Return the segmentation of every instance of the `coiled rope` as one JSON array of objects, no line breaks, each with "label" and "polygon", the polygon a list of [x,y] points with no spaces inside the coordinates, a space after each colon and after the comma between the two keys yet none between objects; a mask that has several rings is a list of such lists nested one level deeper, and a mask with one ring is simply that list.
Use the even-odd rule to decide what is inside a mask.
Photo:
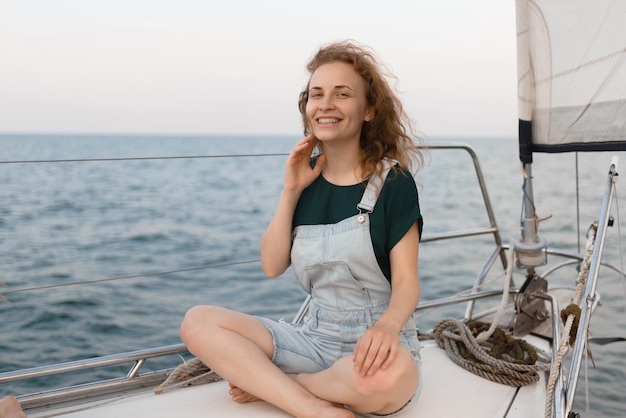
[{"label": "coiled rope", "polygon": [[540,378],[539,372],[549,369],[549,359],[545,356],[540,354],[535,347],[521,339],[516,339],[505,333],[501,328],[497,328],[489,338],[483,343],[479,343],[476,336],[490,325],[477,321],[471,322],[467,325],[461,321],[453,319],[446,319],[438,323],[434,329],[433,335],[439,347],[443,348],[453,362],[465,369],[481,377],[498,383],[516,387],[521,387],[537,382]]},{"label": "coiled rope", "polygon": [[[539,353],[536,348],[524,340],[514,338],[502,329],[497,327],[499,320],[504,310],[509,294],[508,290],[512,279],[514,251],[510,250],[504,289],[500,305],[494,319],[491,324],[475,321],[466,324],[462,321],[453,319],[446,319],[441,321],[434,327],[432,336],[440,347],[444,349],[449,357],[454,363],[471,372],[486,379],[499,383],[517,387],[525,386],[537,382],[540,378],[539,372],[548,370],[550,361],[548,356]],[[509,248],[513,248],[512,242]]]}]

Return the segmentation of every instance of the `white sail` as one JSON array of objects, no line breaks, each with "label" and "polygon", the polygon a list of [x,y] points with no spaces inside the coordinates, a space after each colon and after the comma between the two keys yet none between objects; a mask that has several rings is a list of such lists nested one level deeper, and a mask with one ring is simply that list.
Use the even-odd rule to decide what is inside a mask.
[{"label": "white sail", "polygon": [[518,101],[520,128],[520,159],[525,163],[532,163],[532,152],[597,151],[626,150],[626,0],[517,0],[518,78]]}]

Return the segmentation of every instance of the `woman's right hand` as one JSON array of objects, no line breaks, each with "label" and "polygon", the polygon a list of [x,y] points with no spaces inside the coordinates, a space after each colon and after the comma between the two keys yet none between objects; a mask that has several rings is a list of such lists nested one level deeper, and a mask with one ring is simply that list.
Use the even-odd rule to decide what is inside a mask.
[{"label": "woman's right hand", "polygon": [[311,168],[310,164],[311,154],[318,140],[313,135],[309,135],[296,144],[287,159],[283,189],[274,215],[261,240],[261,265],[263,270],[268,277],[275,277],[283,273],[291,263],[290,256],[292,240],[292,222],[297,203],[303,190],[307,187],[319,176],[326,161],[326,156],[322,154],[318,158],[315,167]]},{"label": "woman's right hand", "polygon": [[289,192],[301,193],[307,187],[319,176],[326,161],[326,156],[322,153],[318,158],[315,167],[310,168],[310,158],[317,141],[314,135],[310,134],[301,140],[295,145],[287,159],[284,184],[284,189]]}]

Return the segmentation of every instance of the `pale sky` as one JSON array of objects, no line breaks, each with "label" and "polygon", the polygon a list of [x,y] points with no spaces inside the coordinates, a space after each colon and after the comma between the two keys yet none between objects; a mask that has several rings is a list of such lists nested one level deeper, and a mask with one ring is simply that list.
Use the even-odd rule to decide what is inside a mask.
[{"label": "pale sky", "polygon": [[387,0],[320,0],[313,2],[290,0],[96,0],[0,0],[0,132],[208,134],[300,134],[302,129],[297,106],[297,96],[307,80],[304,64],[320,45],[336,40],[353,39],[376,50],[398,79],[396,86],[408,112],[427,136],[517,136],[517,91],[514,0]]}]

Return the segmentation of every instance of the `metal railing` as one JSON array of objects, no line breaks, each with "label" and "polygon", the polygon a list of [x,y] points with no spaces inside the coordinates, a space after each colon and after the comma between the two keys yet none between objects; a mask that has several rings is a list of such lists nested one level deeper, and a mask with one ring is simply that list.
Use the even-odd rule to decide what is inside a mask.
[{"label": "metal railing", "polygon": [[53,365],[37,367],[10,372],[0,373],[0,384],[8,383],[54,375],[73,372],[91,370],[103,367],[128,363],[133,363],[125,377],[46,391],[18,397],[20,403],[25,410],[80,399],[84,399],[124,391],[156,386],[167,378],[171,370],[164,370],[139,374],[140,369],[149,359],[188,353],[184,344],[173,345],[99,357],[68,362]]},{"label": "metal railing", "polygon": [[556,418],[566,418],[572,409],[583,357],[587,351],[587,337],[592,313],[598,301],[596,291],[603,250],[606,237],[606,232],[610,219],[609,211],[611,207],[616,185],[618,162],[616,156],[610,165],[602,204],[591,262],[587,278],[587,283],[580,303],[581,311],[579,323],[577,330],[577,336],[572,354],[572,359],[567,377],[564,386],[559,388],[559,398],[555,397],[555,406],[554,410]]}]

